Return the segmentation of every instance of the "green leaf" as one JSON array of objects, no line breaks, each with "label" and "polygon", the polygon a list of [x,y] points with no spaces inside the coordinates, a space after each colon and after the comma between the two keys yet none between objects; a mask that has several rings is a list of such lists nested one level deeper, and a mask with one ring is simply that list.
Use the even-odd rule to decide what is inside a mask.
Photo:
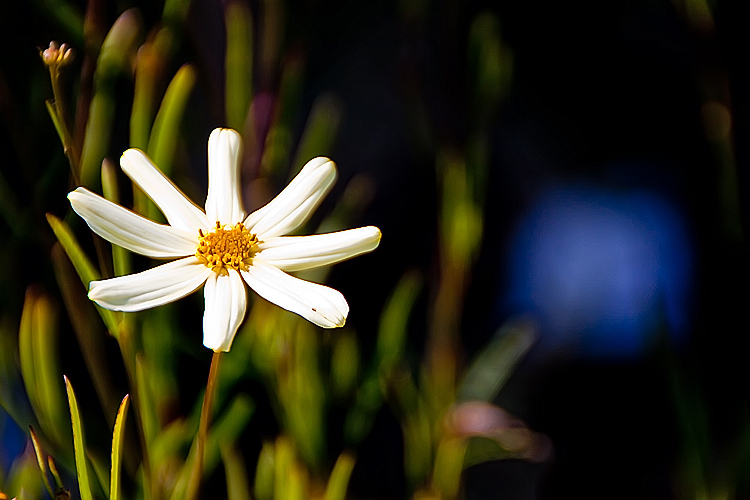
[{"label": "green leaf", "polygon": [[89,478],[89,474],[86,456],[82,424],[81,423],[78,405],[72,386],[66,376],[64,376],[68,398],[72,423],[75,461],[81,500],[93,500]]},{"label": "green leaf", "polygon": [[465,158],[446,150],[438,155],[437,164],[442,190],[442,206],[440,219],[441,247],[441,257],[454,266],[461,268],[468,268],[476,256],[481,244],[483,228],[483,215],[481,210],[473,196],[473,178],[468,171]]},{"label": "green leaf", "polygon": [[[32,407],[36,413],[40,407],[37,374],[35,370],[33,332],[34,309],[37,293],[34,287],[30,286],[26,292],[19,328],[18,339],[19,361],[22,378]],[[37,415],[37,418],[43,419],[43,415]]]},{"label": "green leaf", "polygon": [[105,338],[101,322],[97,317],[96,306],[86,296],[85,290],[82,286],[74,269],[59,243],[54,243],[51,254],[56,280],[59,288],[88,371],[107,419],[114,419],[118,403],[114,396],[115,392],[105,354],[104,345]]},{"label": "green leaf", "polygon": [[[87,257],[67,224],[53,215],[48,213],[47,220],[61,245],[77,272],[82,282],[87,290],[91,281],[100,279],[100,274]],[[102,308],[97,305],[96,308],[109,331],[115,338],[119,337],[120,331],[120,320],[115,312]]]},{"label": "green leaf", "polygon": [[254,410],[254,405],[250,397],[244,394],[239,394],[233,399],[224,413],[216,421],[212,427],[206,442],[205,470],[207,473],[213,470],[218,464],[220,457],[220,449],[221,445],[227,444],[235,442],[245,428]]},{"label": "green leaf", "polygon": [[55,490],[59,492],[59,491],[64,490],[64,486],[54,460],[51,456],[48,456],[47,461],[49,468],[54,480],[55,484]]},{"label": "green leaf", "polygon": [[368,370],[358,390],[354,406],[350,410],[344,423],[344,434],[349,445],[355,445],[365,438],[371,427],[375,417],[383,402],[383,391],[387,384],[382,384],[393,377],[393,372],[402,360],[408,327],[409,318],[415,302],[422,287],[422,278],[417,271],[407,271],[402,277],[386,303],[381,314],[375,353],[372,366]]},{"label": "green leaf", "polygon": [[433,476],[433,484],[440,493],[439,499],[452,500],[458,496],[461,475],[463,468],[467,445],[466,440],[462,437],[451,437],[442,440],[439,445],[436,452]]},{"label": "green leaf", "polygon": [[274,475],[275,465],[275,447],[272,443],[264,442],[258,458],[256,469],[254,487],[254,493],[256,500],[273,500]]},{"label": "green leaf", "polygon": [[57,109],[52,99],[47,99],[45,102],[48,112],[53,122],[55,128],[62,143],[65,144],[65,134],[64,129],[57,111]]},{"label": "green leaf", "polygon": [[317,97],[314,101],[299,143],[289,176],[295,176],[309,160],[316,157],[330,155],[336,138],[343,114],[343,105],[338,97],[330,93],[324,93]]},{"label": "green leaf", "polygon": [[50,497],[54,497],[52,489],[47,476],[47,469],[46,465],[38,438],[32,426],[29,426],[30,434],[32,442],[35,452],[41,475],[44,484],[46,488],[49,493]]},{"label": "green leaf", "polygon": [[100,280],[100,275],[95,267],[86,256],[69,227],[66,223],[55,216],[48,213],[46,217],[58,240],[73,264],[87,290],[91,281]]},{"label": "green leaf", "polygon": [[530,323],[517,321],[508,323],[502,326],[496,337],[475,359],[465,374],[458,390],[457,399],[461,401],[477,400],[492,401],[515,368],[519,362],[532,346],[536,336]]},{"label": "green leaf", "polygon": [[296,459],[296,451],[292,442],[287,436],[280,436],[275,443],[274,472],[274,499],[281,500],[286,500],[294,497],[295,482],[292,474],[295,467]]},{"label": "green leaf", "polygon": [[164,26],[156,35],[153,40],[146,41],[138,51],[136,60],[133,102],[130,120],[130,146],[145,151],[148,147],[148,143],[156,108],[156,94],[162,79],[162,71],[172,50],[174,43],[172,32],[170,28]]},{"label": "green leaf", "polygon": [[343,500],[345,499],[349,481],[355,462],[354,456],[350,453],[344,452],[338,458],[329,478],[325,493],[324,500]]},{"label": "green leaf", "polygon": [[222,460],[224,465],[227,487],[227,500],[251,500],[250,489],[247,480],[248,476],[244,462],[241,455],[235,447],[226,445],[220,448]]},{"label": "green leaf", "polygon": [[80,184],[96,191],[100,182],[99,170],[109,147],[110,133],[114,116],[115,100],[112,94],[101,89],[93,97],[90,106],[84,141],[81,154],[80,167]]},{"label": "green leaf", "polygon": [[187,102],[196,80],[196,71],[192,65],[185,64],[178,70],[167,89],[156,117],[149,141],[148,148],[148,155],[163,173],[169,176],[171,172],[177,144],[179,126],[187,106]]},{"label": "green leaf", "polygon": [[45,498],[44,486],[39,477],[38,468],[34,454],[28,450],[15,460],[7,478],[4,480],[2,488],[10,494],[17,492],[21,492],[18,497],[11,497],[15,500],[17,498],[20,500]]},{"label": "green leaf", "polygon": [[47,295],[40,289],[31,285],[27,290],[19,331],[19,357],[24,384],[32,407],[44,435],[52,439],[53,443],[64,449],[64,444],[70,441],[65,422],[65,406],[61,387],[58,382],[62,374],[59,369],[57,343],[56,309]]},{"label": "green leaf", "polygon": [[299,326],[290,328],[293,336],[290,340],[295,347],[290,351],[293,356],[285,373],[279,376],[278,397],[283,407],[286,429],[293,438],[298,456],[307,464],[317,466],[322,463],[325,452],[325,438],[324,411],[327,396],[321,374],[319,347],[320,337],[313,327],[296,316],[288,315],[289,319]]},{"label": "green leaf", "polygon": [[151,444],[160,430],[158,420],[154,406],[154,399],[149,381],[151,374],[149,361],[145,358],[143,354],[139,352],[135,359],[135,370],[136,382],[138,390],[136,393],[141,424],[145,442],[148,448]]},{"label": "green leaf", "polygon": [[142,38],[143,22],[138,9],[132,8],[123,12],[117,19],[103,41],[101,47],[97,61],[97,65],[94,78],[96,84],[107,84],[115,77],[122,74],[127,75],[131,74],[138,47]]},{"label": "green leaf", "polygon": [[125,395],[118,410],[113,433],[111,459],[110,488],[110,500],[120,500],[120,477],[122,452],[125,424],[127,416],[127,412],[129,403],[129,395]]},{"label": "green leaf", "polygon": [[82,185],[94,189],[98,187],[100,179],[99,173],[102,162],[108,152],[116,104],[114,88],[116,78],[123,73],[130,75],[142,30],[142,21],[137,9],[129,9],[119,16],[107,35],[102,44],[94,77],[94,95],[90,104],[88,120],[86,126],[80,164],[80,181]]},{"label": "green leaf", "polygon": [[[263,175],[272,176],[277,176],[282,174],[288,166],[293,139],[291,131],[298,112],[297,102],[299,102],[303,80],[303,61],[298,57],[291,57],[285,61],[281,76],[274,114],[274,121],[271,125],[264,143],[257,145],[264,148],[261,163],[261,170]],[[275,3],[272,2],[268,4],[275,7]],[[269,53],[267,57],[273,57]],[[271,19],[269,15],[266,19]]]},{"label": "green leaf", "polygon": [[253,22],[252,13],[248,5],[243,2],[234,1],[227,5],[225,13],[226,37],[226,57],[225,61],[226,73],[226,111],[227,125],[241,133],[243,132],[252,94],[253,56]]},{"label": "green leaf", "polygon": [[[520,450],[508,450],[499,440],[489,436],[473,436],[468,439],[466,452],[463,467],[465,469],[478,464],[487,462],[513,458],[519,458],[527,460],[534,459],[534,456],[529,454],[528,447]],[[537,439],[533,434],[529,434],[530,446],[534,446],[532,440]]]},{"label": "green leaf", "polygon": [[69,443],[70,436],[67,431],[68,427],[64,424],[66,415],[63,388],[60,382],[62,374],[59,363],[58,354],[57,308],[48,295],[41,293],[37,298],[34,307],[32,331],[34,367],[37,375],[37,388],[39,400],[47,429],[43,430],[49,435],[53,436],[57,444]]},{"label": "green leaf", "polygon": [[331,370],[330,368],[331,388],[334,395],[339,398],[347,396],[355,390],[359,373],[359,362],[360,356],[356,336],[353,332],[346,330],[336,334],[332,337]]},{"label": "green leaf", "polygon": [[378,371],[386,376],[402,358],[408,327],[408,320],[414,304],[422,285],[422,277],[415,271],[407,271],[402,277],[389,299],[381,314],[376,349],[378,364]]},{"label": "green leaf", "polygon": [[513,63],[513,56],[511,51],[504,46],[501,35],[499,21],[494,13],[484,12],[476,16],[470,26],[468,37],[468,57],[470,88],[475,117],[480,121],[480,125],[485,125],[507,92],[510,85]]},{"label": "green leaf", "polygon": [[188,12],[190,4],[190,0],[165,0],[162,17],[163,23],[178,26],[184,22]]},{"label": "green leaf", "polygon": [[[113,161],[106,159],[102,162],[101,175],[103,194],[105,198],[115,203],[119,203],[119,191],[117,179],[117,170]],[[121,276],[130,274],[131,270],[130,263],[130,252],[121,246],[115,244],[111,244],[112,249],[113,267],[115,276]]]}]

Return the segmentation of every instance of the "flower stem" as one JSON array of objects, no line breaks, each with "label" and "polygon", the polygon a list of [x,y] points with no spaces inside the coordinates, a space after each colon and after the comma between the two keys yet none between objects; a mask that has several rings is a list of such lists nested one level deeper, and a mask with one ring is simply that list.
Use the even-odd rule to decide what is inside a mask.
[{"label": "flower stem", "polygon": [[53,92],[53,102],[59,118],[62,129],[63,135],[62,139],[64,151],[70,162],[72,168],[72,172],[78,182],[79,156],[75,148],[70,130],[67,108],[60,80],[60,70],[58,66],[50,68],[51,80],[51,84]]},{"label": "flower stem", "polygon": [[222,352],[218,351],[214,351],[210,367],[208,380],[202,406],[199,427],[199,431],[196,446],[196,452],[193,464],[193,469],[187,491],[186,500],[195,500],[198,496],[202,480],[206,440],[211,421],[213,401],[218,383],[218,374],[220,362],[222,358]]}]

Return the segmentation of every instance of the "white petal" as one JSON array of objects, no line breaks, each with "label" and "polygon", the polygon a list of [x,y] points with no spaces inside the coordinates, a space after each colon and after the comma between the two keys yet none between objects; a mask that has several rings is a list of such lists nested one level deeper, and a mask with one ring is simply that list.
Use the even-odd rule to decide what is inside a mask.
[{"label": "white petal", "polygon": [[240,182],[241,136],[235,131],[230,129],[215,129],[210,135],[208,143],[208,192],[205,206],[207,218],[212,222],[219,221],[223,224],[234,224],[243,220],[245,216],[241,195]]},{"label": "white petal", "polygon": [[380,229],[371,226],[332,233],[306,236],[286,236],[271,238],[264,241],[259,245],[259,252],[254,258],[285,271],[290,272],[302,270],[336,263],[373,250],[378,246],[381,236]]},{"label": "white petal", "polygon": [[204,345],[215,351],[229,351],[233,340],[238,329],[244,318],[247,304],[247,293],[244,281],[236,271],[231,270],[226,274],[220,274],[213,272],[209,276],[204,287],[205,309],[203,320],[204,336]]},{"label": "white petal", "polygon": [[332,328],[344,326],[349,310],[349,306],[341,293],[331,288],[299,279],[291,276],[272,266],[261,262],[254,262],[247,271],[242,271],[242,276],[250,287],[263,298],[289,311],[296,313],[311,322],[324,328]]},{"label": "white petal", "polygon": [[261,240],[290,233],[306,221],[334,183],[337,174],[335,164],[327,158],[320,157],[309,161],[284,190],[266,205],[248,216],[245,221],[245,226],[258,236]]},{"label": "white petal", "polygon": [[91,282],[88,297],[102,307],[113,310],[130,312],[143,310],[175,301],[189,294],[202,285],[213,271],[200,263],[196,257],[192,256],[164,264],[140,273],[123,276],[105,280]]},{"label": "white petal", "polygon": [[93,231],[107,240],[134,252],[156,258],[175,257],[182,257],[195,253],[198,241],[198,232],[188,232],[167,225],[159,224],[143,217],[84,188],[80,187],[68,194],[72,207],[76,213],[82,217]]},{"label": "white petal", "polygon": [[183,194],[151,161],[142,151],[135,149],[127,149],[121,157],[121,168],[154,202],[165,216],[169,224],[180,229],[197,233],[198,229],[208,230],[213,227],[205,213]]}]

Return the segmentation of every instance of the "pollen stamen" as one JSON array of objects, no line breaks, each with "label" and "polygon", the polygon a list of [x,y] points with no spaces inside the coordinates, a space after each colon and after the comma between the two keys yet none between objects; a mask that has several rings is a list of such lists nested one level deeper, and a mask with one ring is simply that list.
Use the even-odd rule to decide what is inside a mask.
[{"label": "pollen stamen", "polygon": [[205,265],[218,273],[226,273],[230,268],[239,271],[247,268],[255,252],[259,241],[256,235],[252,233],[240,222],[231,227],[224,227],[217,221],[215,230],[205,233],[199,228],[199,242],[195,256]]}]

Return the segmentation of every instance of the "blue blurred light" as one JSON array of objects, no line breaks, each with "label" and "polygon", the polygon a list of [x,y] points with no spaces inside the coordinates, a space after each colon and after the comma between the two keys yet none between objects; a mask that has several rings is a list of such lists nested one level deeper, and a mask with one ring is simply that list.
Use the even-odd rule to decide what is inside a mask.
[{"label": "blue blurred light", "polygon": [[653,191],[616,191],[589,185],[569,185],[547,190],[524,217],[512,243],[509,262],[509,289],[506,298],[510,312],[531,314],[540,323],[542,347],[570,350],[592,356],[631,358],[642,354],[665,326],[674,344],[681,344],[686,337],[689,324],[689,305],[692,276],[692,249],[684,219],[676,207]]},{"label": "blue blurred light", "polygon": [[26,438],[20,429],[7,414],[4,409],[0,406],[0,470],[7,473],[12,463],[24,450],[26,442]]}]

